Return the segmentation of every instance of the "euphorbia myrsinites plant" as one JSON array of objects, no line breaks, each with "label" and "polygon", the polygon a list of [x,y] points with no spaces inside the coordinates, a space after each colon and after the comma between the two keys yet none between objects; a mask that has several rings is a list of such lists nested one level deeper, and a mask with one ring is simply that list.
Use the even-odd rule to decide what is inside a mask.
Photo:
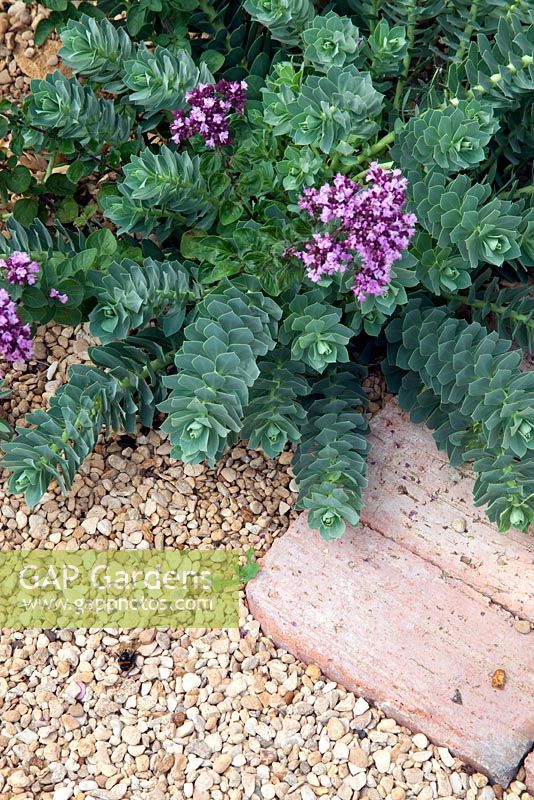
[{"label": "euphorbia myrsinites plant", "polygon": [[[161,424],[169,436],[174,458],[214,464],[239,437],[273,458],[291,444],[296,446],[293,467],[300,491],[299,503],[325,538],[336,538],[359,519],[369,444],[362,379],[368,365],[381,363],[390,386],[415,421],[428,423],[453,464],[471,461],[475,476],[475,499],[503,531],[513,525],[525,532],[534,518],[534,374],[519,371],[522,354],[534,341],[534,309],[527,279],[534,260],[533,154],[534,28],[522,3],[413,1],[364,3],[353,0],[248,0],[242,3],[164,0],[160,11],[104,1],[62,18],[58,11],[40,37],[56,26],[62,40],[61,58],[74,77],[57,72],[34,82],[22,107],[1,105],[0,134],[8,136],[0,192],[16,201],[1,244],[0,355],[5,363],[31,358],[31,326],[51,320],[70,325],[86,321],[100,343],[91,350],[92,365],[76,365],[46,410],[34,411],[3,451],[13,490],[35,505],[55,480],[66,493],[101,432]],[[23,154],[48,165],[34,173]]]}]

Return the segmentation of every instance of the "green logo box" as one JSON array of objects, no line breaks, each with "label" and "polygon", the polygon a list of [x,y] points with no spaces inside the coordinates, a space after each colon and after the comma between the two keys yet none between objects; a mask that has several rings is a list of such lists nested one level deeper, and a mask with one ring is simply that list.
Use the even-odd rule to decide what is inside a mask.
[{"label": "green logo box", "polygon": [[76,551],[10,550],[0,552],[0,628],[83,628],[106,627],[126,628],[153,627],[202,627],[207,628],[238,627],[240,575],[239,577],[239,551],[161,550],[80,550]]}]

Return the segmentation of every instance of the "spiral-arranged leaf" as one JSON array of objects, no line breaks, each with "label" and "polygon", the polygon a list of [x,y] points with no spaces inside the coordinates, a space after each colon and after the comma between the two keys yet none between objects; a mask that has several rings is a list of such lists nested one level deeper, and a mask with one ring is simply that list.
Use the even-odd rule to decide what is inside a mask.
[{"label": "spiral-arranged leaf", "polygon": [[342,314],[341,310],[323,301],[323,294],[319,291],[312,291],[297,296],[289,306],[290,313],[285,320],[278,337],[283,344],[291,346],[292,359],[296,361],[301,360],[317,372],[323,372],[329,364],[348,362],[349,358],[346,346],[352,335],[352,331],[340,322]]},{"label": "spiral-arranged leaf", "polygon": [[306,418],[306,413],[299,399],[310,393],[310,387],[306,379],[304,364],[291,360],[291,353],[284,348],[278,348],[258,363],[260,373],[251,390],[249,403],[245,410],[241,438],[248,439],[249,447],[254,449],[261,448],[269,457],[273,457],[282,451],[288,442],[299,442],[301,437],[300,428]]},{"label": "spiral-arranged leaf", "polygon": [[[409,373],[403,378],[399,394],[400,405],[408,410],[417,409],[417,421],[425,420],[436,431],[434,435],[439,446],[446,448],[452,463],[457,464],[464,460],[477,459],[477,503],[483,497],[491,497],[492,476],[486,477],[480,468],[488,462],[479,456],[481,452],[493,454],[494,461],[534,463],[534,373],[521,373],[518,368],[522,357],[521,351],[511,351],[511,342],[487,331],[480,323],[451,318],[444,309],[424,308],[420,301],[412,301],[404,317],[395,319],[388,327],[386,333],[389,343],[387,360],[390,367],[396,367]],[[495,506],[489,505],[488,514],[502,528],[512,516],[519,521],[518,527],[525,530],[534,519],[534,496],[529,489],[529,481],[523,486],[505,480],[498,496],[507,498],[505,503],[499,502],[499,517],[494,515]]]},{"label": "spiral-arranged leaf", "polygon": [[175,334],[180,328],[185,317],[185,306],[189,296],[190,286],[189,274],[184,266],[176,261],[158,262],[148,258],[141,265],[129,259],[125,259],[119,263],[113,262],[105,273],[94,271],[90,273],[90,279],[96,295],[98,303],[89,316],[91,332],[105,344],[118,339],[124,339],[132,329],[146,326],[156,316],[165,334],[169,336]]},{"label": "spiral-arranged leaf", "polygon": [[290,135],[295,143],[301,145],[314,144],[326,153],[330,153],[340,141],[350,137],[351,141],[364,141],[377,131],[376,123],[371,120],[380,113],[382,106],[382,95],[374,89],[369,73],[360,73],[353,65],[342,68],[333,67],[323,76],[310,76],[303,81],[300,93],[296,99],[288,104],[288,110],[292,115]]},{"label": "spiral-arranged leaf", "polygon": [[130,135],[130,123],[128,119],[115,111],[112,101],[99,98],[89,86],[83,85],[75,78],[67,78],[57,70],[42,80],[32,80],[27,109],[28,122],[50,136],[77,142],[83,146],[92,143],[93,149],[101,149],[105,143],[118,144],[125,142]]},{"label": "spiral-arranged leaf", "polygon": [[132,55],[132,42],[123,28],[117,28],[107,19],[96,20],[84,14],[79,20],[71,19],[61,32],[60,37],[63,44],[59,54],[65,64],[75,72],[83,74],[96,83],[105,84],[107,92],[124,91],[125,87],[120,77],[126,60]]},{"label": "spiral-arranged leaf", "polygon": [[185,339],[175,358],[176,374],[163,379],[166,386],[171,390],[168,398],[158,408],[169,415],[162,428],[170,433],[173,456],[189,463],[198,463],[206,459],[211,465],[223,453],[228,443],[234,440],[241,428],[244,411],[249,402],[249,390],[259,374],[257,359],[275,347],[276,325],[282,313],[278,306],[259,291],[259,283],[251,276],[239,282],[223,282],[221,290],[210,293],[197,307],[194,320],[185,329]]},{"label": "spiral-arranged leaf", "polygon": [[465,288],[471,284],[471,276],[472,268],[469,262],[452,247],[439,248],[435,247],[430,236],[425,231],[419,231],[414,238],[411,251],[417,262],[416,274],[421,284],[438,296],[452,292],[456,292]]},{"label": "spiral-arranged leaf", "polygon": [[199,156],[190,157],[187,152],[177,153],[163,145],[156,154],[146,147],[138,156],[133,156],[123,169],[124,181],[117,185],[119,194],[105,197],[101,202],[107,217],[120,227],[120,233],[136,231],[148,234],[160,223],[173,218],[181,219],[185,225],[210,226],[217,212],[217,201],[209,190],[207,183],[201,172]]},{"label": "spiral-arranged leaf", "polygon": [[386,19],[380,19],[366,41],[365,47],[369,54],[371,62],[371,74],[378,77],[386,77],[398,75],[402,69],[404,60],[408,53],[407,29],[401,25],[390,26]]},{"label": "spiral-arranged leaf", "polygon": [[434,171],[412,186],[414,205],[418,219],[437,241],[439,247],[444,248],[455,245],[473,269],[481,262],[497,265],[520,256],[518,227],[521,221],[518,204],[496,198],[485,202],[492,192],[487,184],[472,184],[466,175],[459,175],[449,183],[441,172]]},{"label": "spiral-arranged leaf", "polygon": [[146,425],[152,424],[156,403],[165,396],[161,376],[174,343],[156,331],[149,330],[120,342],[92,349],[92,357],[103,369],[88,365],[75,365],[69,370],[68,380],[52,398],[48,410],[38,410],[27,415],[26,420],[32,427],[18,428],[15,440],[3,445],[5,456],[1,463],[11,473],[10,490],[15,493],[24,492],[28,505],[33,506],[40,500],[52,481],[56,480],[62,491],[67,493],[83,460],[93,451],[103,426],[106,431],[125,428],[133,433],[138,414]]},{"label": "spiral-arranged leaf", "polygon": [[473,283],[467,296],[455,295],[449,306],[453,311],[464,305],[469,308],[473,320],[495,328],[501,336],[512,340],[528,351],[534,350],[534,300],[529,286],[502,287],[497,276],[492,278],[491,271],[487,270],[479,275]]},{"label": "spiral-arranged leaf", "polygon": [[165,109],[172,110],[184,104],[184,94],[199,83],[213,83],[213,77],[205,65],[197,66],[189,54],[184,49],[175,54],[160,46],[150,51],[145,45],[141,45],[132,58],[124,62],[123,82],[130,90],[129,101],[151,114]]},{"label": "spiral-arranged leaf", "polygon": [[488,99],[498,108],[509,108],[517,103],[521,97],[530,94],[534,91],[534,24],[523,25],[519,19],[513,15],[505,15],[499,21],[496,34],[493,42],[483,34],[478,35],[476,41],[470,44],[464,69],[471,86],[472,94],[478,98]]},{"label": "spiral-arranged leaf", "polygon": [[332,10],[321,16],[316,16],[302,33],[303,52],[304,58],[312,64],[315,69],[324,72],[331,66],[341,67],[354,62],[358,59],[361,53],[361,40],[358,29],[348,17],[341,17]]},{"label": "spiral-arranged leaf", "polygon": [[267,28],[274,39],[288,45],[295,45],[298,40],[298,35],[313,17],[315,12],[312,0],[245,0],[243,7],[252,18]]},{"label": "spiral-arranged leaf", "polygon": [[378,129],[372,118],[378,115],[382,107],[382,95],[374,89],[369,73],[360,72],[353,65],[343,67],[330,67],[324,76],[310,75],[303,80],[298,93],[284,83],[279,86],[279,91],[273,98],[269,86],[265,98],[267,106],[266,120],[272,125],[273,113],[277,121],[274,128],[275,134],[288,133],[296,145],[316,145],[325,153],[331,153],[341,141],[350,137],[351,143],[366,140]]},{"label": "spiral-arranged leaf", "polygon": [[298,506],[308,510],[308,522],[311,528],[318,528],[322,537],[328,540],[339,538],[344,532],[346,523],[357,526],[362,505],[361,493],[367,484],[365,459],[371,449],[367,437],[369,426],[366,417],[355,410],[355,406],[366,406],[367,400],[359,382],[366,372],[356,367],[346,370],[332,371],[324,378],[313,385],[312,402],[308,410],[308,421],[302,431],[302,442],[298,448],[293,461],[295,476],[299,486]]},{"label": "spiral-arranged leaf", "polygon": [[404,170],[416,169],[420,166],[429,167],[436,165],[445,173],[456,172],[465,169],[470,169],[485,158],[487,144],[499,126],[498,121],[493,118],[492,106],[474,101],[464,101],[446,106],[442,109],[429,109],[418,116],[412,117],[404,130],[398,134],[392,154]]},{"label": "spiral-arranged leaf", "polygon": [[[383,294],[379,295],[370,295],[362,301],[352,300],[345,305],[345,311],[349,315],[347,321],[353,335],[357,335],[363,330],[370,336],[378,336],[388,318],[392,316],[396,310],[408,302],[408,296],[407,289],[417,286],[418,280],[415,268],[416,260],[412,253],[405,253],[403,257],[391,267],[391,280]],[[350,289],[350,285],[346,285],[352,280],[350,277],[341,284],[345,295]]]}]

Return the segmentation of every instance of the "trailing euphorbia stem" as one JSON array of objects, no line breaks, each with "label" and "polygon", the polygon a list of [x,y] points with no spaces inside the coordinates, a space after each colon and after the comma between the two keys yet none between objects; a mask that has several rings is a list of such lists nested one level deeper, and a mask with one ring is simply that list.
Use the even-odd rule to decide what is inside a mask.
[{"label": "trailing euphorbia stem", "polygon": [[369,148],[364,150],[356,160],[356,164],[362,163],[366,160],[380,153],[393,143],[395,138],[395,133],[392,131],[380,139],[373,145]]}]

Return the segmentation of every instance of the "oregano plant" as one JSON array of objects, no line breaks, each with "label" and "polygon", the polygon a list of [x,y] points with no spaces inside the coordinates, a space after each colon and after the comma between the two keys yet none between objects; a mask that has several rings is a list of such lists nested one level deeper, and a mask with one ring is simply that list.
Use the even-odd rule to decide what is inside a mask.
[{"label": "oregano plant", "polygon": [[36,33],[38,40],[57,29],[62,45],[59,56],[70,73],[59,70],[33,82],[22,105],[0,104],[0,133],[4,141],[0,193],[13,206],[0,241],[0,359],[6,365],[30,358],[33,326],[51,321],[67,325],[86,323],[99,344],[90,350],[91,364],[74,366],[47,408],[31,412],[16,433],[0,423],[4,466],[11,474],[10,488],[35,506],[55,481],[65,493],[101,434],[159,424],[170,438],[172,458],[213,464],[240,438],[272,458],[294,444],[293,469],[310,525],[331,540],[359,521],[370,442],[363,381],[368,365],[381,362],[390,387],[414,421],[427,423],[454,465],[471,461],[475,476],[474,499],[503,532],[512,526],[527,532],[534,519],[534,373],[520,367],[534,340],[534,302],[531,289],[534,258],[534,105],[534,26],[525,4],[434,0],[362,3],[351,0],[244,0],[74,3],[50,0],[51,14]]}]

